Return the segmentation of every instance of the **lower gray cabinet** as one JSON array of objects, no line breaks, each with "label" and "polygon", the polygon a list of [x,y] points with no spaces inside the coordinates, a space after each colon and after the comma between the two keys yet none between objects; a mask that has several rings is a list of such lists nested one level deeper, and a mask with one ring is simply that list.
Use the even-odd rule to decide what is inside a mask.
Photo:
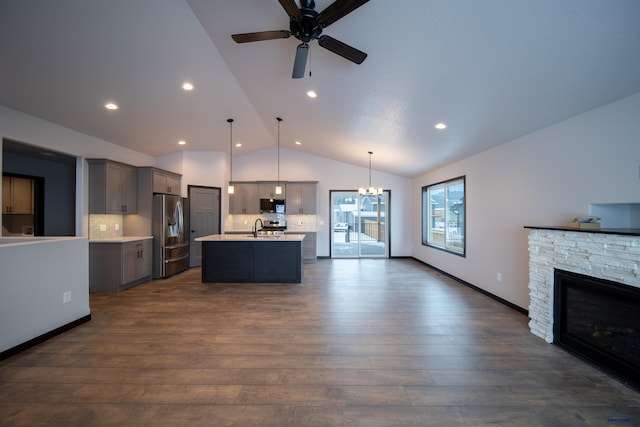
[{"label": "lower gray cabinet", "polygon": [[302,232],[298,234],[304,234],[305,236],[303,243],[303,260],[306,261],[313,261],[313,262],[317,261],[317,232]]},{"label": "lower gray cabinet", "polygon": [[103,241],[97,242],[90,242],[89,249],[89,257],[90,291],[99,292],[113,292],[122,290],[150,280],[152,271],[152,238],[122,242],[118,241],[108,242]]}]

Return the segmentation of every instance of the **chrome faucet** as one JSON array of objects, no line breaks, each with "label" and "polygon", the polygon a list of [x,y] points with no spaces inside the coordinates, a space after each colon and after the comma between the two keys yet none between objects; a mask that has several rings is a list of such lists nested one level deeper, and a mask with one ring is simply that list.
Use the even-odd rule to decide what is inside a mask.
[{"label": "chrome faucet", "polygon": [[254,238],[255,237],[257,237],[258,231],[259,231],[257,227],[258,222],[260,222],[261,229],[260,227],[260,229],[261,231],[264,226],[263,222],[261,218],[257,218],[254,224],[253,231]]}]

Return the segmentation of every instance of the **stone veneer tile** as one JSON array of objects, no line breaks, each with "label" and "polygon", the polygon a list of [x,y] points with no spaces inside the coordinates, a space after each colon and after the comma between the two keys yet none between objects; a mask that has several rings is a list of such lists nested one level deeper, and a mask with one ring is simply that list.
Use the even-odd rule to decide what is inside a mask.
[{"label": "stone veneer tile", "polygon": [[530,320],[529,324],[531,332],[549,342],[553,342],[553,303],[554,269],[558,268],[572,272],[614,281],[634,287],[640,287],[640,237],[632,236],[537,229],[529,229],[529,283],[530,299],[529,314]]}]

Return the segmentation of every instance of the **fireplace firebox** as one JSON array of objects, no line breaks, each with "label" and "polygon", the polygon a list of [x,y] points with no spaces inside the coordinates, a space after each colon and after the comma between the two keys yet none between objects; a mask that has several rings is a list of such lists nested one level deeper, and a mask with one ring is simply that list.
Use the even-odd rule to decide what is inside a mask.
[{"label": "fireplace firebox", "polygon": [[567,271],[554,269],[554,316],[553,329],[554,343],[610,372],[631,386],[640,388],[640,288],[633,287],[610,281]]}]

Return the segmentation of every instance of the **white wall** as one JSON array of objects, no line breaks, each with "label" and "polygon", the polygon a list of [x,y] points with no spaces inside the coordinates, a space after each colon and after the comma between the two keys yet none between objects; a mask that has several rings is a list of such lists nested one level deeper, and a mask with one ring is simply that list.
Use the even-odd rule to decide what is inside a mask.
[{"label": "white wall", "polygon": [[[0,274],[0,353],[58,328],[78,320],[90,314],[89,302],[88,243],[87,238],[58,238],[0,239]],[[71,301],[64,304],[63,295],[68,291],[71,295]],[[20,241],[29,243],[15,244]]]},{"label": "white wall", "polygon": [[[414,178],[412,193],[414,203],[412,220],[414,257],[524,308],[528,308],[528,258],[526,225],[567,225],[575,216],[589,214],[589,203],[640,203],[640,93],[625,99],[569,119],[482,153]],[[421,187],[466,174],[466,257],[461,257],[421,245]],[[497,281],[497,272],[502,272],[502,282]]]},{"label": "white wall", "polygon": [[[329,232],[330,212],[330,190],[354,190],[368,185],[369,175],[368,169],[333,160],[306,154],[293,150],[280,147],[280,181],[318,181],[318,213],[317,217],[318,231],[318,256],[330,256]],[[391,191],[390,214],[390,222],[391,256],[411,256],[411,180],[406,178],[380,172],[372,169],[372,185]],[[233,164],[233,181],[277,180],[277,149],[273,148],[241,156],[234,155]]]}]

